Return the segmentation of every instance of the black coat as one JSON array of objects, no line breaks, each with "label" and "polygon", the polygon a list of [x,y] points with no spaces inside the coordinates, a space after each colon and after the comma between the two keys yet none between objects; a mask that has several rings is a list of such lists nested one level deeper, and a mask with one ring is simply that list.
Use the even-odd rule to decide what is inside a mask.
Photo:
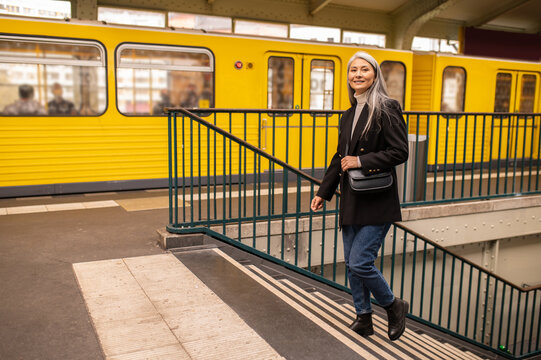
[{"label": "black coat", "polygon": [[[368,105],[365,105],[356,126],[347,154],[346,147],[351,136],[351,130],[355,109],[355,105],[344,113],[341,120],[339,140],[337,150],[331,161],[317,194],[324,199],[330,201],[339,183],[341,191],[340,206],[340,225],[379,225],[401,220],[401,214],[396,177],[395,166],[405,162],[408,157],[408,141],[406,125],[398,102],[390,100],[388,104],[390,109],[390,116],[382,115],[372,121],[372,126],[364,136],[360,137],[368,119]],[[362,194],[354,193],[350,188],[346,173],[341,172],[341,157],[346,155],[360,156],[362,171],[365,175],[391,170],[394,179],[392,188],[376,193]]]}]

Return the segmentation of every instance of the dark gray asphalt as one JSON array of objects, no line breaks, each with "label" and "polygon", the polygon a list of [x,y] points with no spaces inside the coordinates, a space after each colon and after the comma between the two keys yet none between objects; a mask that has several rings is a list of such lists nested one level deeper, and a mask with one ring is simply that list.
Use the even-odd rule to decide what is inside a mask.
[{"label": "dark gray asphalt", "polygon": [[[167,210],[157,210],[134,212],[127,212],[121,207],[111,208],[0,216],[0,359],[93,359],[101,359],[103,356],[72,270],[72,263],[155,254],[164,252],[156,245],[156,229],[164,227],[167,221]],[[87,197],[81,195],[48,199],[22,200],[8,199],[0,200],[0,207],[50,203],[84,201],[95,201],[115,198],[111,195]]]}]

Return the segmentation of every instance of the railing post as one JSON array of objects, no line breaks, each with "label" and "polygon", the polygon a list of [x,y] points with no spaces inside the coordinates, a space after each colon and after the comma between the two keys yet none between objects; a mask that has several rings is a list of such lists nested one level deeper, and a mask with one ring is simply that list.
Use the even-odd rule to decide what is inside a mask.
[{"label": "railing post", "polygon": [[171,116],[172,118],[172,113],[168,111],[168,195],[169,207],[168,211],[169,215],[169,224],[173,224],[173,208],[172,201],[173,197],[172,184],[173,179],[172,170],[172,121]]}]

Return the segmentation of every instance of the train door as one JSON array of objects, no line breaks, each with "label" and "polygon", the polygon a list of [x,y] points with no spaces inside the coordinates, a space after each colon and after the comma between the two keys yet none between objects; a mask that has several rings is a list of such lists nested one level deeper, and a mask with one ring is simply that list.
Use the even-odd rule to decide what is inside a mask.
[{"label": "train door", "polygon": [[[528,113],[536,112],[538,108],[539,88],[539,74],[534,72],[514,71],[502,70],[497,73],[494,109],[495,112]],[[518,116],[507,116],[495,120],[495,132],[498,132],[496,139],[502,138],[502,145],[493,158],[522,159],[527,158],[538,157],[539,122],[539,118],[523,115]]]},{"label": "train door", "polygon": [[539,73],[516,71],[508,71],[502,70],[497,73],[494,112],[534,112],[538,107],[537,101],[539,90]]},{"label": "train door", "polygon": [[[266,103],[264,107],[269,109],[334,110],[338,108],[340,103],[340,59],[336,57],[323,55],[275,52],[269,52],[266,56],[267,69],[266,74]],[[338,135],[338,115],[281,113],[268,113],[262,123],[262,130],[263,144],[268,152],[296,167],[303,168],[316,168],[326,166],[325,146],[320,146],[325,140],[329,143],[336,143]]]},{"label": "train door", "polygon": [[267,69],[267,93],[265,108],[274,109],[298,109],[331,110],[336,108],[339,104],[338,93],[339,88],[336,78],[339,68],[339,58],[321,55],[271,52],[266,55]]}]

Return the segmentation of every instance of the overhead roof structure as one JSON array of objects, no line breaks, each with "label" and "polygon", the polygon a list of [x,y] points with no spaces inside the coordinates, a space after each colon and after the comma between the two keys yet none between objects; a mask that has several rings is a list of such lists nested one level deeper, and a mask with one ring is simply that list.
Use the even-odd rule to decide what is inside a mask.
[{"label": "overhead roof structure", "polygon": [[387,13],[393,15],[403,12],[407,9],[416,7],[420,4],[431,5],[439,12],[432,19],[452,22],[459,26],[478,27],[494,30],[531,33],[535,34],[541,32],[541,1],[537,0],[440,0],[432,1],[416,0],[311,0],[310,11],[312,15],[324,10],[326,6],[338,5]]},{"label": "overhead roof structure", "polygon": [[409,50],[414,36],[422,36],[454,40],[458,40],[462,28],[476,28],[528,34],[539,34],[541,30],[541,0],[272,0],[202,0],[180,1],[156,0],[72,0],[73,17],[85,19],[96,19],[98,6],[106,6],[163,11],[170,11],[231,17],[237,19],[247,19],[263,21],[336,27],[346,30],[386,34],[388,47]]}]

